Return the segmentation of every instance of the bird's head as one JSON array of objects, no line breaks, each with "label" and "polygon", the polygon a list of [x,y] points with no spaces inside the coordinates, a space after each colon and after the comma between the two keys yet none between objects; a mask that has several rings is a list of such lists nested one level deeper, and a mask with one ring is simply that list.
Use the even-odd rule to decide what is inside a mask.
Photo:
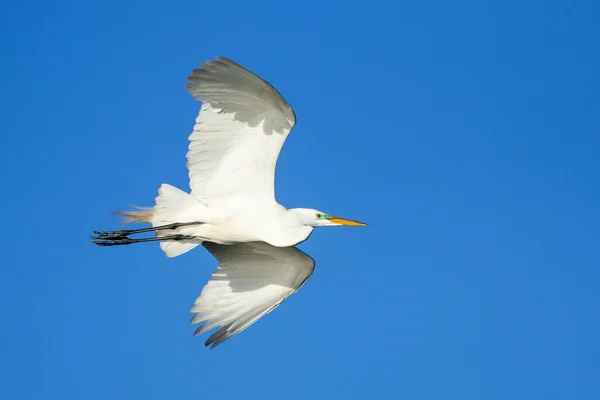
[{"label": "bird's head", "polygon": [[339,226],[343,225],[350,226],[367,226],[367,224],[360,222],[332,216],[323,212],[313,209],[293,209],[303,225],[314,227],[325,226]]}]

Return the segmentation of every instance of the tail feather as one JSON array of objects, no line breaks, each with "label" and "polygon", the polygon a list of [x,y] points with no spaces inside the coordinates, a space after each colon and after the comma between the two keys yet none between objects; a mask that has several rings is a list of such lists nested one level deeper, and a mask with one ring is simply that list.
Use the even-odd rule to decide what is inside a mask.
[{"label": "tail feather", "polygon": [[112,214],[119,216],[127,218],[124,223],[126,225],[133,222],[141,222],[152,223],[152,219],[154,214],[154,207],[134,207],[140,211],[117,211]]},{"label": "tail feather", "polygon": [[[136,207],[138,211],[119,211],[114,214],[128,218],[125,221],[126,224],[133,222],[144,222],[152,224],[153,227],[167,225],[172,223],[202,221],[202,219],[206,206],[186,192],[167,184],[162,184],[158,191],[158,195],[156,198],[156,205],[153,207]],[[161,242],[160,247],[168,257],[174,257],[184,253],[199,245],[203,241],[199,237],[198,240],[190,241],[165,241]],[[172,235],[175,231],[168,231],[162,232],[158,231],[156,236],[167,235]],[[190,231],[190,227],[177,229],[178,233],[186,234],[186,230]]]},{"label": "tail feather", "polygon": [[156,203],[153,214],[152,221],[153,226],[163,225],[175,222],[187,222],[192,221],[198,218],[198,211],[202,212],[205,206],[189,194],[177,188],[167,184],[162,184],[158,191],[158,195],[155,199]]}]

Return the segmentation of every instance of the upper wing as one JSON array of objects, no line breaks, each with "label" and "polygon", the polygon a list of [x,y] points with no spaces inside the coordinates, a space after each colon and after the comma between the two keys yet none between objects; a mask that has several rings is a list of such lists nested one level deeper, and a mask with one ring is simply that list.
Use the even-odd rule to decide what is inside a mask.
[{"label": "upper wing", "polygon": [[194,98],[203,102],[193,133],[189,137],[190,143],[187,155],[191,191],[209,205],[213,202],[236,194],[245,195],[260,200],[274,200],[274,175],[277,159],[283,145],[296,120],[294,113],[290,106],[274,87],[256,75],[232,61],[222,57],[200,64],[200,69],[195,69],[186,86]]},{"label": "upper wing", "polygon": [[190,323],[204,322],[197,329],[194,334],[199,335],[217,326],[221,327],[207,339],[205,345],[212,348],[241,332],[264,315],[270,312],[301,287],[313,272],[315,263],[312,258],[294,247],[275,247],[263,242],[250,242],[231,245],[220,245],[204,241],[203,245],[219,260],[220,264],[190,310],[196,314]]}]

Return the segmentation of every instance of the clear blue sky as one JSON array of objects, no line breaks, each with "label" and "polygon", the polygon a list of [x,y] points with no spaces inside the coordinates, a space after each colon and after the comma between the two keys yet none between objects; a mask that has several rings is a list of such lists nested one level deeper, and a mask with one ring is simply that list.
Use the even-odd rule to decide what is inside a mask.
[{"label": "clear blue sky", "polygon": [[[0,17],[0,81],[2,208],[0,291],[0,397],[10,399],[198,399],[242,397],[252,399],[361,398],[438,399],[600,399],[600,51],[600,4],[596,1],[549,1],[369,2],[111,1],[101,2],[5,2]],[[117,229],[119,220],[107,214],[130,204],[151,205],[159,185],[166,182],[187,190],[185,159],[188,137],[199,106],[184,89],[186,78],[199,63],[218,55],[229,56],[272,82],[295,109],[299,120],[283,151],[277,170],[277,199],[288,207],[315,207],[332,214],[370,222],[370,228],[322,228],[300,247],[317,261],[316,271],[301,291],[248,330],[211,352],[202,345],[206,337],[193,338],[189,310],[217,263],[201,248],[175,259],[167,259],[155,244],[105,249],[89,243],[91,229]]]}]

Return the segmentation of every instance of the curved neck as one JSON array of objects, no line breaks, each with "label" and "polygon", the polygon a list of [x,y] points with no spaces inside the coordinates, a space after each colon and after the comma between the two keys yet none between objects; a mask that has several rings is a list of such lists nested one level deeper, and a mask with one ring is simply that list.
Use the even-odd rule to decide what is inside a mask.
[{"label": "curved neck", "polygon": [[265,241],[274,246],[279,247],[290,247],[305,241],[310,235],[314,229],[312,226],[306,225],[302,213],[302,209],[288,209],[281,215],[278,225],[277,223],[278,229]]}]

